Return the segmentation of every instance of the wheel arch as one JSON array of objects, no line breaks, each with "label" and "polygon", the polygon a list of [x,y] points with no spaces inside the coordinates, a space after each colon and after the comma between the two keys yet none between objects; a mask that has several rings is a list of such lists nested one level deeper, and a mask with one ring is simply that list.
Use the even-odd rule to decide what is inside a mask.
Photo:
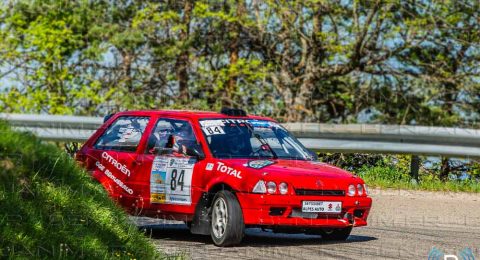
[{"label": "wheel arch", "polygon": [[210,206],[213,199],[216,193],[222,190],[227,190],[233,192],[231,193],[235,193],[236,191],[233,187],[228,184],[223,182],[220,182],[213,185],[209,188],[207,192],[208,200],[209,204],[207,205]]},{"label": "wheel arch", "polygon": [[195,209],[195,212],[190,230],[193,234],[197,234],[210,235],[210,222],[209,213],[210,215],[209,209],[217,192],[224,190],[227,190],[233,193],[234,197],[237,190],[227,183],[222,181],[219,181],[209,186],[206,190],[202,195],[199,200]]}]

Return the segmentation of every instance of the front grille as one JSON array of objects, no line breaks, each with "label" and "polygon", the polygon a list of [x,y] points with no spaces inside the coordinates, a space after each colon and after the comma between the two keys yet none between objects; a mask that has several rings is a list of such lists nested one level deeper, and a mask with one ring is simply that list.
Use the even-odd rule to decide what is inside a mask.
[{"label": "front grille", "polygon": [[307,196],[345,196],[345,191],[341,190],[322,190],[304,189],[295,189],[296,195]]}]

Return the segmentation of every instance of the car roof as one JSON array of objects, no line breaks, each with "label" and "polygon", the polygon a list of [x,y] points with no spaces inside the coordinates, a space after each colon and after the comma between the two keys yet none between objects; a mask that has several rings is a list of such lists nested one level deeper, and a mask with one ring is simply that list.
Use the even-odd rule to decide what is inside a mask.
[{"label": "car roof", "polygon": [[150,115],[187,117],[193,119],[205,119],[212,118],[212,119],[216,118],[229,119],[229,118],[234,119],[256,119],[260,120],[277,121],[273,119],[268,117],[252,115],[242,116],[231,116],[217,112],[208,111],[186,110],[135,110],[129,111],[119,112],[114,115],[119,116],[146,116]]}]

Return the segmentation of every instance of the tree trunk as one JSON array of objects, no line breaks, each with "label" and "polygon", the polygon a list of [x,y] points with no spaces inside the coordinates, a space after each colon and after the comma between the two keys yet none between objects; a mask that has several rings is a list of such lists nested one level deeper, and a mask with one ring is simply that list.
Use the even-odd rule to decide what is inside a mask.
[{"label": "tree trunk", "polygon": [[442,158],[441,167],[440,176],[439,176],[442,181],[447,181],[450,173],[451,173],[451,167],[449,162],[449,158],[445,157]]},{"label": "tree trunk", "polygon": [[[229,47],[230,53],[229,58],[230,64],[230,68],[235,67],[237,64],[239,56],[239,40],[240,36],[239,34],[241,30],[241,24],[237,22],[230,24],[229,31],[234,33],[234,35],[230,42]],[[223,99],[223,106],[234,107],[235,94],[237,89],[236,83],[238,78],[237,71],[231,71],[229,72],[229,76],[224,96],[227,97]],[[236,14],[237,18],[241,19],[245,12],[245,4],[243,0],[237,0],[236,3],[237,4],[236,9]]]},{"label": "tree trunk", "polygon": [[294,113],[296,114],[291,116],[294,121],[313,121],[314,117],[312,107],[312,102],[314,86],[315,76],[313,69],[315,66],[312,55],[310,53],[305,64],[305,73],[302,75],[303,79],[300,84],[300,88],[296,94],[294,100],[293,109],[289,110]]},{"label": "tree trunk", "polygon": [[[444,85],[444,92],[445,90],[444,96],[444,100],[445,102],[443,106],[443,109],[447,112],[448,116],[452,116],[454,114],[453,107],[453,103],[455,102],[456,98],[455,92],[456,94],[457,92],[456,85],[450,82],[445,82]],[[448,180],[448,177],[452,170],[450,166],[449,160],[450,159],[446,157],[442,158],[442,163],[440,175],[440,179],[444,181]]]},{"label": "tree trunk", "polygon": [[181,29],[179,37],[179,41],[183,42],[183,49],[181,53],[177,59],[175,66],[176,76],[179,86],[179,100],[188,100],[188,83],[189,79],[188,70],[190,61],[189,60],[189,52],[185,42],[188,40],[189,34],[189,29],[191,18],[191,13],[193,8],[193,4],[190,0],[186,0],[184,6],[183,10],[184,14],[181,22],[185,25],[185,29]]}]

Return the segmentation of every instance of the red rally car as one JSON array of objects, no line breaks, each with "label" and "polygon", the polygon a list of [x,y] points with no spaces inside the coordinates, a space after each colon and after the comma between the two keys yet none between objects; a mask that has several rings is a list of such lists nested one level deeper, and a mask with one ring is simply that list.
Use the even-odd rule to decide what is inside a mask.
[{"label": "red rally car", "polygon": [[190,111],[139,111],[121,112],[110,116],[76,154],[76,158],[104,187],[112,198],[132,214],[185,221],[192,233],[210,235],[215,245],[222,246],[236,245],[242,241],[245,228],[259,227],[277,232],[290,232],[320,234],[324,239],[337,240],[347,239],[353,227],[365,226],[372,202],[362,179],[342,169],[317,161],[316,155],[307,149],[282,126],[270,118],[248,115],[241,109],[222,109],[222,113]]}]

